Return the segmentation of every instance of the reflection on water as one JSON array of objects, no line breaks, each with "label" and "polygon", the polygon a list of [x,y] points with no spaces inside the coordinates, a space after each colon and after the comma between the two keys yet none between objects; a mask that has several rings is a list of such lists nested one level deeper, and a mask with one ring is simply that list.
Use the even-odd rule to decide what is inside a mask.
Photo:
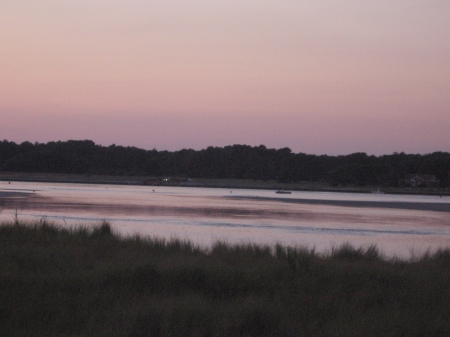
[{"label": "reflection on water", "polygon": [[160,187],[71,184],[0,182],[1,219],[10,219],[16,209],[21,219],[39,219],[43,217],[57,221],[63,225],[88,224],[106,219],[111,222],[116,230],[125,235],[137,233],[144,235],[182,238],[191,240],[199,244],[208,245],[217,240],[223,240],[231,243],[250,242],[269,244],[279,243],[315,247],[319,251],[329,250],[333,246],[348,242],[356,246],[375,244],[387,255],[408,256],[413,252],[419,254],[427,249],[433,250],[439,247],[450,247],[450,197],[444,197],[312,192],[294,192],[288,195],[275,195],[274,191]]}]

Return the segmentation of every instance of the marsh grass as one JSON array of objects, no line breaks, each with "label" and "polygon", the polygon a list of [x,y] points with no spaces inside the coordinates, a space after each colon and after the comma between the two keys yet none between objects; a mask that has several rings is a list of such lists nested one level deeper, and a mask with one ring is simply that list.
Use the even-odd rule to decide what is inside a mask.
[{"label": "marsh grass", "polygon": [[44,219],[35,223],[24,223],[16,220],[0,225],[0,336],[277,336],[450,336],[450,250],[443,250],[414,258],[409,261],[383,258],[375,247],[355,248],[348,244],[332,249],[328,255],[320,255],[312,249],[281,246],[271,247],[252,244],[234,245],[218,242],[208,249],[199,247],[188,241],[161,238],[119,237],[105,221],[95,226],[61,227]]}]

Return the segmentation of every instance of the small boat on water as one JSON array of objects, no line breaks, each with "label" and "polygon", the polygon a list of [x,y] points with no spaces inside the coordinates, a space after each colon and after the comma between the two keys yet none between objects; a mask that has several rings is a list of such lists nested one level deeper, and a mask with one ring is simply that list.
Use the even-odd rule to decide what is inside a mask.
[{"label": "small boat on water", "polygon": [[291,194],[291,191],[284,190],[282,189],[283,190],[278,190],[274,193],[281,194]]},{"label": "small boat on water", "polygon": [[374,194],[384,194],[386,193],[379,189],[376,190],[372,190],[371,193]]}]

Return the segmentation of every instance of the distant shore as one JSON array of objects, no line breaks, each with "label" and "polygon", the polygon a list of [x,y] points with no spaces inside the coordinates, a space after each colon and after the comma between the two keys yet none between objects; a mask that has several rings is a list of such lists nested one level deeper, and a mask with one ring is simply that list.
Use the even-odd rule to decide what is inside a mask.
[{"label": "distant shore", "polygon": [[239,179],[213,179],[191,178],[139,176],[99,175],[65,174],[30,173],[0,172],[0,181],[40,182],[57,183],[98,184],[123,185],[164,186],[197,187],[219,188],[242,189],[254,189],[277,190],[281,189],[295,191],[313,191],[332,192],[355,193],[371,193],[375,191],[390,194],[438,195],[439,196],[450,196],[450,188],[419,188],[397,187],[361,186],[331,186],[327,183],[321,182],[300,182],[286,183],[275,181],[241,180]]}]

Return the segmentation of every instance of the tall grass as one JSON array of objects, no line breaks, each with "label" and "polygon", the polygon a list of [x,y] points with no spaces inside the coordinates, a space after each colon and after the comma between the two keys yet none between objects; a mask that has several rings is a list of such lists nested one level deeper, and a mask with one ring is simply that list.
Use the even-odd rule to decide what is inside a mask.
[{"label": "tall grass", "polygon": [[450,250],[443,250],[407,261],[381,258],[376,247],[355,248],[347,244],[333,250],[324,257],[311,249],[281,246],[230,245],[218,241],[209,249],[203,249],[187,241],[171,239],[117,236],[107,222],[93,226],[63,228],[44,220],[35,223],[11,222],[0,225],[0,336],[312,336],[450,336]]}]

